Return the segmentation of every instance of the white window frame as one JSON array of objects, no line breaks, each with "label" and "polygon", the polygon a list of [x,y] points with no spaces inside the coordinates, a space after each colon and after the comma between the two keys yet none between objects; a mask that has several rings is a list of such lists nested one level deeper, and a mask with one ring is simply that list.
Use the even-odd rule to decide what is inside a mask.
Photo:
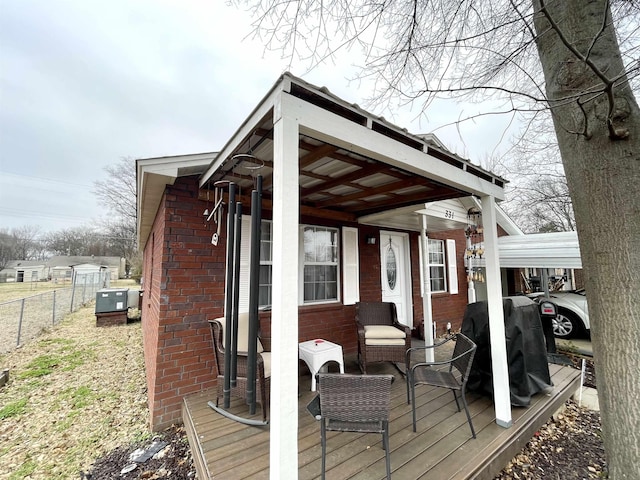
[{"label": "white window frame", "polygon": [[[444,286],[444,289],[434,289],[434,280],[439,280],[440,277],[436,277],[432,274],[429,276],[431,283],[430,287],[431,293],[448,293],[447,271],[446,258],[445,240],[433,239],[429,238],[427,248],[428,249],[427,256],[429,269],[436,268],[441,269],[442,273],[442,278]],[[442,263],[432,263],[431,258],[431,246],[437,244],[440,246],[440,251],[437,253],[442,255]]]},{"label": "white window frame", "polygon": [[[299,239],[299,270],[298,274],[299,282],[299,305],[310,305],[332,303],[339,302],[341,290],[340,275],[340,230],[337,228],[318,225],[305,224],[300,226]],[[336,289],[336,298],[315,300],[304,300],[304,271],[306,265],[313,266],[328,266],[335,267]],[[326,262],[311,261],[307,262],[305,258],[304,241],[304,231],[308,228],[320,229],[334,232],[336,236],[335,253],[335,262],[330,261]]]},{"label": "white window frame", "polygon": [[[340,228],[318,225],[306,224],[298,226],[300,230],[298,251],[299,261],[299,305],[312,305],[341,302],[341,248],[340,241],[342,237]],[[336,262],[327,262],[326,265],[335,265],[336,271],[336,298],[322,300],[304,301],[304,269],[305,265],[304,256],[304,229],[309,227],[323,229],[336,232]],[[249,272],[250,250],[250,217],[245,215],[242,220],[241,254],[240,279],[240,311],[248,311]],[[272,265],[272,255],[270,260],[266,260],[260,259],[260,266]],[[263,219],[262,223],[272,223],[272,221]],[[271,305],[260,305],[260,309]],[[358,256],[357,247],[354,255]],[[261,248],[264,241],[261,237]],[[315,266],[321,263],[314,262]]]}]

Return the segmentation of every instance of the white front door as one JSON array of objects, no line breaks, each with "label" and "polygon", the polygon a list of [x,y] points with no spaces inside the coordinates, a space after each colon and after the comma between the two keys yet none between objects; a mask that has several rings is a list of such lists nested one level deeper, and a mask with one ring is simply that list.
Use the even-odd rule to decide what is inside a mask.
[{"label": "white front door", "polygon": [[398,320],[401,324],[413,327],[410,274],[409,243],[408,233],[380,232],[381,273],[382,301],[392,302],[396,305]]}]

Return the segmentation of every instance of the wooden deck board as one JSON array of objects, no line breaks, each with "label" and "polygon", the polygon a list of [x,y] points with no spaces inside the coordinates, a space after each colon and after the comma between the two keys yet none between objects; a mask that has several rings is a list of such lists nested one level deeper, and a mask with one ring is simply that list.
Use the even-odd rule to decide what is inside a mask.
[{"label": "wooden deck board", "polygon": [[[420,386],[416,392],[417,416],[417,433],[412,432],[412,411],[406,400],[406,385],[397,370],[383,364],[374,373],[395,373],[397,379],[393,384],[390,435],[392,477],[397,478],[420,478],[428,480],[457,479],[491,480],[531,437],[536,430],[574,393],[579,384],[580,371],[550,364],[554,389],[551,395],[540,393],[534,396],[528,408],[512,408],[513,426],[507,429],[497,426],[491,398],[472,394],[468,395],[469,407],[478,438],[473,440],[464,412],[458,412],[452,394],[447,390]],[[269,479],[269,428],[244,425],[224,417],[207,406],[208,400],[215,400],[215,392],[202,392],[184,399],[183,418],[200,478],[251,479]],[[328,432],[327,451],[327,478],[356,480],[383,479],[385,475],[385,457],[380,435],[351,433]],[[306,406],[316,394],[309,391],[310,379],[308,375],[300,378],[298,452],[299,480],[320,478],[321,454],[319,424],[306,410]],[[240,415],[247,415],[246,406],[235,399],[228,410]],[[261,419],[260,408],[253,418]]]}]

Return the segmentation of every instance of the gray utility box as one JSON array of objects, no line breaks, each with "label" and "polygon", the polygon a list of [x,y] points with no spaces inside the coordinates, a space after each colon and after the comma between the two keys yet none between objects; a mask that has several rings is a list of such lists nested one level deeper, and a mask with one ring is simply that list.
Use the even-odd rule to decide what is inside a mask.
[{"label": "gray utility box", "polygon": [[96,292],[96,299],[95,314],[127,311],[128,307],[128,289],[118,289],[115,288],[111,289],[102,289]]},{"label": "gray utility box", "polygon": [[140,300],[140,291],[138,290],[130,289],[132,290],[128,290],[128,297],[127,304],[129,308],[139,308]]}]

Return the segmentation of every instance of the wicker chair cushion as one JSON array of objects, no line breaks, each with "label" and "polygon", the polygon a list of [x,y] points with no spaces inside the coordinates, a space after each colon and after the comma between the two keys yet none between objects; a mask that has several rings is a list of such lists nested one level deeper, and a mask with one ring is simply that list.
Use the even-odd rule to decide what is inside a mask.
[{"label": "wicker chair cushion", "polygon": [[405,346],[405,339],[365,339],[365,345],[370,346]]},{"label": "wicker chair cushion", "polygon": [[271,373],[271,352],[263,352],[259,354],[262,357],[263,361],[265,378],[269,378]]},{"label": "wicker chair cushion", "polygon": [[404,339],[407,337],[404,331],[392,326],[384,325],[365,325],[364,327],[366,339],[402,339],[401,344],[404,344]]},{"label": "wicker chair cushion", "polygon": [[365,344],[371,346],[388,346],[405,345],[405,341],[406,335],[404,331],[389,325],[364,325],[365,335]]},{"label": "wicker chair cushion", "polygon": [[[248,350],[248,312],[238,313],[238,345],[237,343],[238,353],[241,354],[246,355]],[[222,328],[222,337],[224,340],[224,331],[226,322],[224,317],[215,319],[221,324]],[[259,338],[257,340],[257,352],[260,353],[265,352]]]}]

